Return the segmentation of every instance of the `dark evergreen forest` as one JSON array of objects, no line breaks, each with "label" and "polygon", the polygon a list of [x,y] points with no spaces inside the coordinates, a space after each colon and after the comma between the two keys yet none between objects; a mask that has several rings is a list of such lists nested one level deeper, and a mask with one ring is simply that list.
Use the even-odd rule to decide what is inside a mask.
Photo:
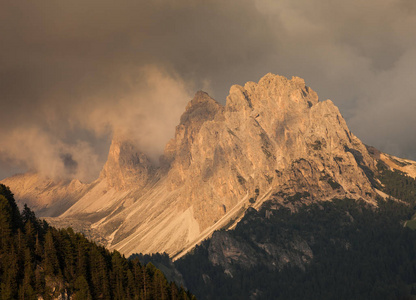
[{"label": "dark evergreen forest", "polygon": [[209,248],[211,241],[207,240],[195,248],[192,253],[175,262],[175,266],[183,275],[186,285],[201,299],[366,299],[416,299],[416,232],[404,226],[406,220],[411,219],[415,212],[416,198],[416,181],[400,172],[390,170],[380,162],[379,172],[375,177],[381,181],[383,191],[402,201],[377,199],[377,207],[359,201],[348,199],[335,199],[331,202],[320,202],[307,206],[302,204],[300,198],[296,212],[283,207],[276,209],[276,204],[271,201],[263,206],[259,211],[249,210],[234,231],[227,231],[234,239],[252,245],[257,243],[290,244],[295,236],[308,242],[314,257],[301,268],[288,263],[284,268],[278,269],[262,264],[246,267],[237,261],[230,267],[232,276],[219,265],[213,265],[209,258]]},{"label": "dark evergreen forest", "polygon": [[35,215],[26,205],[21,213],[15,202],[12,192],[5,186],[0,184],[0,299],[37,299],[41,297],[45,299],[69,298],[76,299],[194,299],[196,298],[183,288],[167,281],[163,273],[151,264],[143,265],[137,260],[128,260],[116,251],[111,252],[87,240],[82,234],[76,233],[71,229],[58,230],[50,226],[45,222],[37,219]]}]

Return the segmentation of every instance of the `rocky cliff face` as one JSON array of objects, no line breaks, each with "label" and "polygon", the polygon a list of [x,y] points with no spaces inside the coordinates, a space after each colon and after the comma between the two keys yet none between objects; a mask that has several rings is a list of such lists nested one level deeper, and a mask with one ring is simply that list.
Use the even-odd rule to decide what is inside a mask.
[{"label": "rocky cliff face", "polygon": [[152,165],[151,161],[126,139],[115,138],[110,148],[108,160],[97,180],[93,184],[71,188],[75,183],[63,184],[60,191],[66,191],[70,200],[66,206],[64,193],[45,186],[40,193],[34,186],[39,183],[10,179],[4,182],[17,192],[22,184],[32,186],[15,195],[18,200],[41,198],[47,193],[44,215],[48,215],[48,203],[61,203],[60,217],[86,220],[107,238],[108,245],[128,255],[135,252],[149,253],[166,251],[171,255],[182,255],[217,229],[233,226],[241,217],[248,207],[258,208],[273,196],[274,201],[285,204],[288,197],[300,197],[305,202],[345,197],[373,202],[376,195],[371,183],[372,173],[375,169],[375,161],[361,141],[350,132],[339,111],[330,100],[319,102],[317,94],[305,84],[304,80],[296,77],[291,79],[267,73],[258,83],[249,82],[242,86],[232,86],[224,107],[203,92],[198,92],[188,105],[176,129],[174,138],[167,144],[159,166]]},{"label": "rocky cliff face", "polygon": [[331,101],[319,102],[316,93],[305,85],[304,81],[298,77],[288,80],[283,77],[268,74],[257,83],[249,82],[244,87],[232,86],[225,107],[220,106],[205,94],[199,92],[189,105],[176,131],[175,139],[169,143],[165,155],[171,163],[168,176],[169,188],[173,190],[181,187],[184,207],[193,206],[195,217],[203,230],[218,220],[246,196],[250,199],[259,198],[266,193],[280,192],[282,201],[285,196],[297,193],[308,193],[307,200],[327,200],[337,197],[363,198],[368,201],[372,201],[374,193],[365,172],[371,172],[375,165],[364,145],[350,132],[338,110]]},{"label": "rocky cliff face", "polygon": [[306,265],[313,259],[313,253],[307,241],[298,236],[294,235],[280,244],[273,242],[264,242],[260,243],[253,238],[248,242],[243,239],[239,240],[232,235],[229,231],[216,231],[213,235],[211,239],[207,250],[208,254],[208,258],[212,265],[217,265],[221,266],[226,274],[232,277],[236,266],[247,269],[260,266],[273,270],[281,270],[289,264],[304,270]]},{"label": "rocky cliff face", "polygon": [[111,144],[107,161],[99,177],[106,180],[109,187],[114,188],[119,191],[125,189],[143,188],[153,176],[155,172],[155,169],[147,156],[139,151],[135,146],[134,143],[125,138],[116,136],[113,140]]}]

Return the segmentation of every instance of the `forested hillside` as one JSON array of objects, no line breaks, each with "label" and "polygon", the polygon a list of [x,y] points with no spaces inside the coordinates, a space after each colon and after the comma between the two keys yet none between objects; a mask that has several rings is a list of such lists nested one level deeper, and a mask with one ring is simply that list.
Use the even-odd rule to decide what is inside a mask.
[{"label": "forested hillside", "polygon": [[383,185],[382,189],[393,197],[403,201],[378,199],[378,208],[361,201],[347,199],[336,199],[307,206],[302,204],[302,199],[289,199],[296,208],[294,211],[279,205],[273,201],[267,202],[260,211],[249,210],[234,231],[222,231],[214,233],[213,237],[194,249],[192,253],[174,263],[183,275],[186,284],[200,299],[379,299],[416,299],[416,232],[404,226],[406,220],[410,219],[414,213],[416,180],[402,173],[392,170],[380,163],[377,177]]},{"label": "forested hillside", "polygon": [[162,272],[149,263],[145,267],[137,260],[128,261],[116,251],[112,252],[87,240],[83,235],[76,233],[71,229],[58,230],[37,219],[32,211],[25,206],[24,210],[20,213],[10,190],[5,185],[0,185],[0,299],[54,299],[60,296],[64,299],[121,299],[196,299],[190,293],[172,283],[168,282]]}]

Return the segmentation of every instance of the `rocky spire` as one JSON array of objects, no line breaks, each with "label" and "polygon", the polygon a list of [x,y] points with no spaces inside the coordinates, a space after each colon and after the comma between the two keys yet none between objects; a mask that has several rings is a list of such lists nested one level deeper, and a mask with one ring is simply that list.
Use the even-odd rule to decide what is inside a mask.
[{"label": "rocky spire", "polygon": [[189,153],[192,142],[197,135],[204,123],[211,121],[223,110],[223,106],[209,96],[206,92],[198,91],[193,98],[187,105],[185,110],[180,119],[180,123],[176,128],[175,137],[166,145],[164,155],[161,159],[162,165],[169,166],[173,160],[180,161],[183,166],[189,165]]},{"label": "rocky spire", "polygon": [[123,189],[140,187],[144,186],[154,173],[155,169],[148,157],[137,149],[134,143],[130,140],[119,136],[115,136],[112,141],[109,152],[106,164],[104,166],[99,177],[106,179],[110,187],[113,187],[119,190]]}]

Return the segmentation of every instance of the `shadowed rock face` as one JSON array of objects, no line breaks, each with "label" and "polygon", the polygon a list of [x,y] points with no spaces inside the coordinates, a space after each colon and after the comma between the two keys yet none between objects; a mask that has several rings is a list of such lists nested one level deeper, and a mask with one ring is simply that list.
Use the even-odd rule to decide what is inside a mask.
[{"label": "shadowed rock face", "polygon": [[216,231],[213,235],[207,248],[208,258],[213,265],[219,265],[224,268],[224,272],[231,276],[234,271],[235,266],[240,266],[247,269],[259,265],[272,270],[281,270],[289,263],[298,267],[304,270],[306,264],[311,261],[313,257],[313,253],[310,247],[306,241],[300,237],[295,235],[290,237],[290,241],[288,240],[279,244],[271,242],[266,242],[260,243],[254,239],[249,242],[242,240],[240,241],[227,231]]},{"label": "shadowed rock face", "polygon": [[[374,202],[375,193],[368,177],[375,168],[375,162],[359,139],[350,132],[339,111],[330,100],[319,102],[317,94],[305,84],[304,80],[296,77],[291,79],[267,73],[258,83],[248,82],[243,86],[233,85],[224,107],[203,92],[198,92],[188,104],[172,139],[167,144],[159,166],[152,165],[151,161],[126,139],[116,137],[111,145],[108,160],[96,182],[82,187],[81,192],[73,193],[71,189],[67,189],[68,197],[74,199],[69,208],[63,210],[61,217],[86,219],[107,238],[109,247],[115,248],[128,255],[134,252],[148,253],[165,251],[172,255],[194,244],[225,224],[238,219],[250,205],[257,208],[273,195],[274,201],[284,202],[287,197],[301,195],[304,202],[346,197]],[[26,189],[27,193],[16,194],[17,200],[39,195],[35,189]],[[9,178],[7,184],[15,191],[25,180],[23,175],[18,184]],[[46,213],[49,204],[42,206]]]}]

